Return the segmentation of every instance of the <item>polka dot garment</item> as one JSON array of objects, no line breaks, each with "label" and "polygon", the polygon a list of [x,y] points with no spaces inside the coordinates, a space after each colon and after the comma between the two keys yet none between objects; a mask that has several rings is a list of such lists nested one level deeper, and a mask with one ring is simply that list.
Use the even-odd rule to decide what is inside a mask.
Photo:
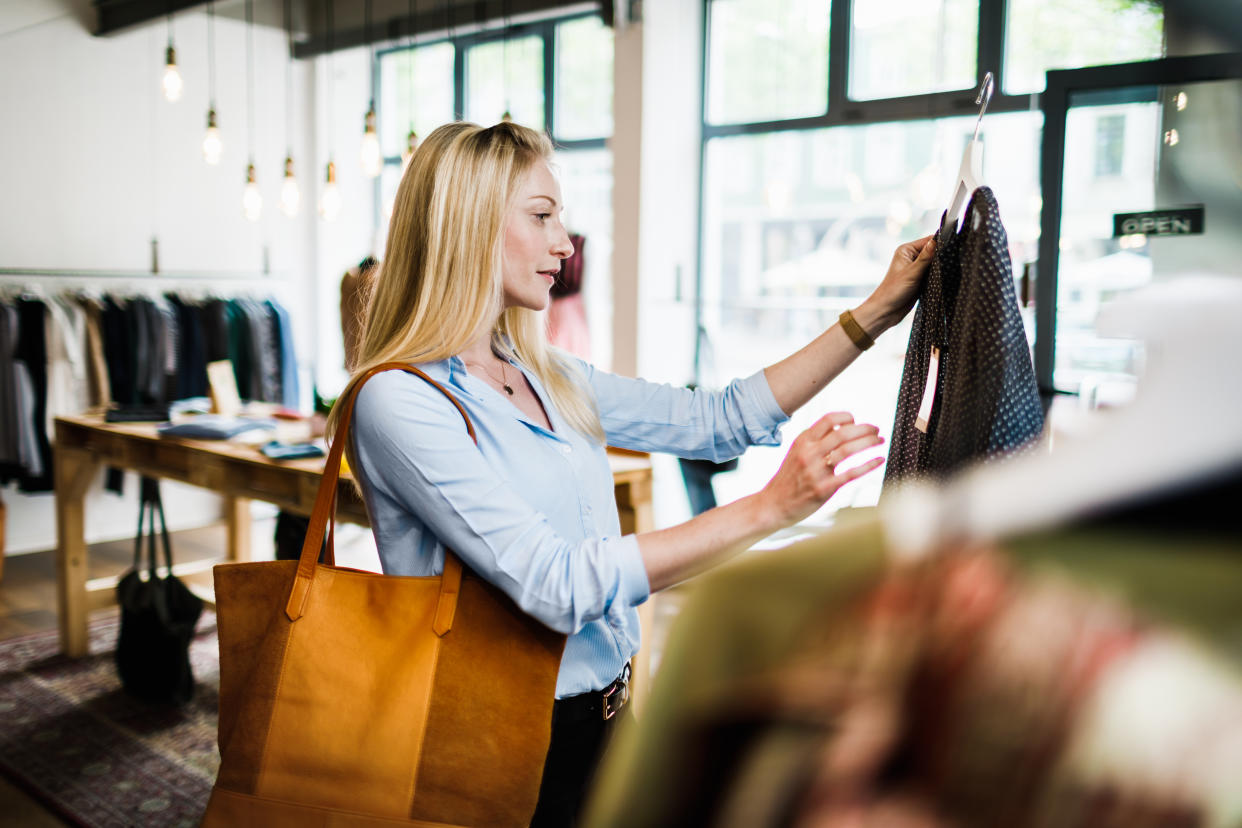
[{"label": "polka dot garment", "polygon": [[[967,206],[961,230],[954,234],[951,222],[939,232],[934,259],[920,295],[907,350],[885,476],[885,484],[912,477],[943,478],[975,461],[1005,456],[1031,443],[1043,429],[1043,412],[1013,283],[1012,266],[997,201],[989,187],[977,188]],[[915,425],[924,396],[933,345],[940,349],[934,401],[925,434]]]}]

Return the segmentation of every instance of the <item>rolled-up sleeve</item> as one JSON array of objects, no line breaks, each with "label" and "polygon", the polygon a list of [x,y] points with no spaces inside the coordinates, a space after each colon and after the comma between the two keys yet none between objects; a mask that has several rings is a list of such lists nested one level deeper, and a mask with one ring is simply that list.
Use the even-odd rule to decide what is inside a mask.
[{"label": "rolled-up sleeve", "polygon": [[671,453],[684,458],[704,459],[719,462],[736,457],[752,445],[780,445],[780,428],[788,419],[774,397],[762,370],[748,377],[735,380],[722,390],[714,391],[687,388],[624,377],[595,369],[587,363],[581,364],[596,398],[609,445],[635,450]]},{"label": "rolled-up sleeve", "polygon": [[[460,557],[464,564],[510,596],[523,610],[554,630],[573,634],[592,621],[623,612],[649,597],[649,584],[635,537],[601,537],[571,542],[557,533],[544,515],[530,505],[472,441],[456,408],[422,380],[395,371],[376,375],[360,390],[354,411],[351,437],[370,510],[382,498],[384,510],[402,509]],[[384,543],[386,571],[414,574],[392,555],[410,555],[412,568],[426,563],[426,557],[413,541],[402,547],[401,538],[386,538]],[[426,539],[427,532],[416,531],[410,537]],[[557,469],[548,468],[550,485]]]}]

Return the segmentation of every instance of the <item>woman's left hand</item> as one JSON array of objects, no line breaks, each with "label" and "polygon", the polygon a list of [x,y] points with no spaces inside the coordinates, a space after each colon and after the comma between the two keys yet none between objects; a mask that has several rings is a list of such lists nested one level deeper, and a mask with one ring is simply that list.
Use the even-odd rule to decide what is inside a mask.
[{"label": "woman's left hand", "polygon": [[881,283],[860,307],[860,315],[876,321],[872,327],[864,326],[873,337],[883,330],[896,324],[906,316],[915,303],[923,280],[934,255],[935,243],[932,235],[902,244],[896,248],[889,269]]}]

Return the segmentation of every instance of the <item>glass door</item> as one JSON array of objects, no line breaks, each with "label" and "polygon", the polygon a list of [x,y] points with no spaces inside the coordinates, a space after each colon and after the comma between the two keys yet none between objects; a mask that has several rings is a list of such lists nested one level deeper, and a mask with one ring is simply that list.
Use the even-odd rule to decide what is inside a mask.
[{"label": "glass door", "polygon": [[1096,316],[1107,302],[1150,283],[1192,274],[1238,275],[1242,255],[1242,97],[1242,58],[1236,55],[1168,59],[1144,63],[1050,73],[1044,105],[1043,191],[1036,326],[1036,369],[1043,392],[1080,394],[1092,405],[1126,402],[1141,372],[1143,355],[1140,343],[1101,336],[1096,329]]}]

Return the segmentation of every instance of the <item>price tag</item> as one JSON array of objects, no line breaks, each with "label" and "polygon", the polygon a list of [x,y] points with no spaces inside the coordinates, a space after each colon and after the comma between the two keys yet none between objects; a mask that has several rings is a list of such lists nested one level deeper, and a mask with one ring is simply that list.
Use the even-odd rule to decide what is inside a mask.
[{"label": "price tag", "polygon": [[932,346],[926,383],[917,417],[914,426],[923,433],[927,432],[934,403],[937,383],[940,352],[938,347]]}]

